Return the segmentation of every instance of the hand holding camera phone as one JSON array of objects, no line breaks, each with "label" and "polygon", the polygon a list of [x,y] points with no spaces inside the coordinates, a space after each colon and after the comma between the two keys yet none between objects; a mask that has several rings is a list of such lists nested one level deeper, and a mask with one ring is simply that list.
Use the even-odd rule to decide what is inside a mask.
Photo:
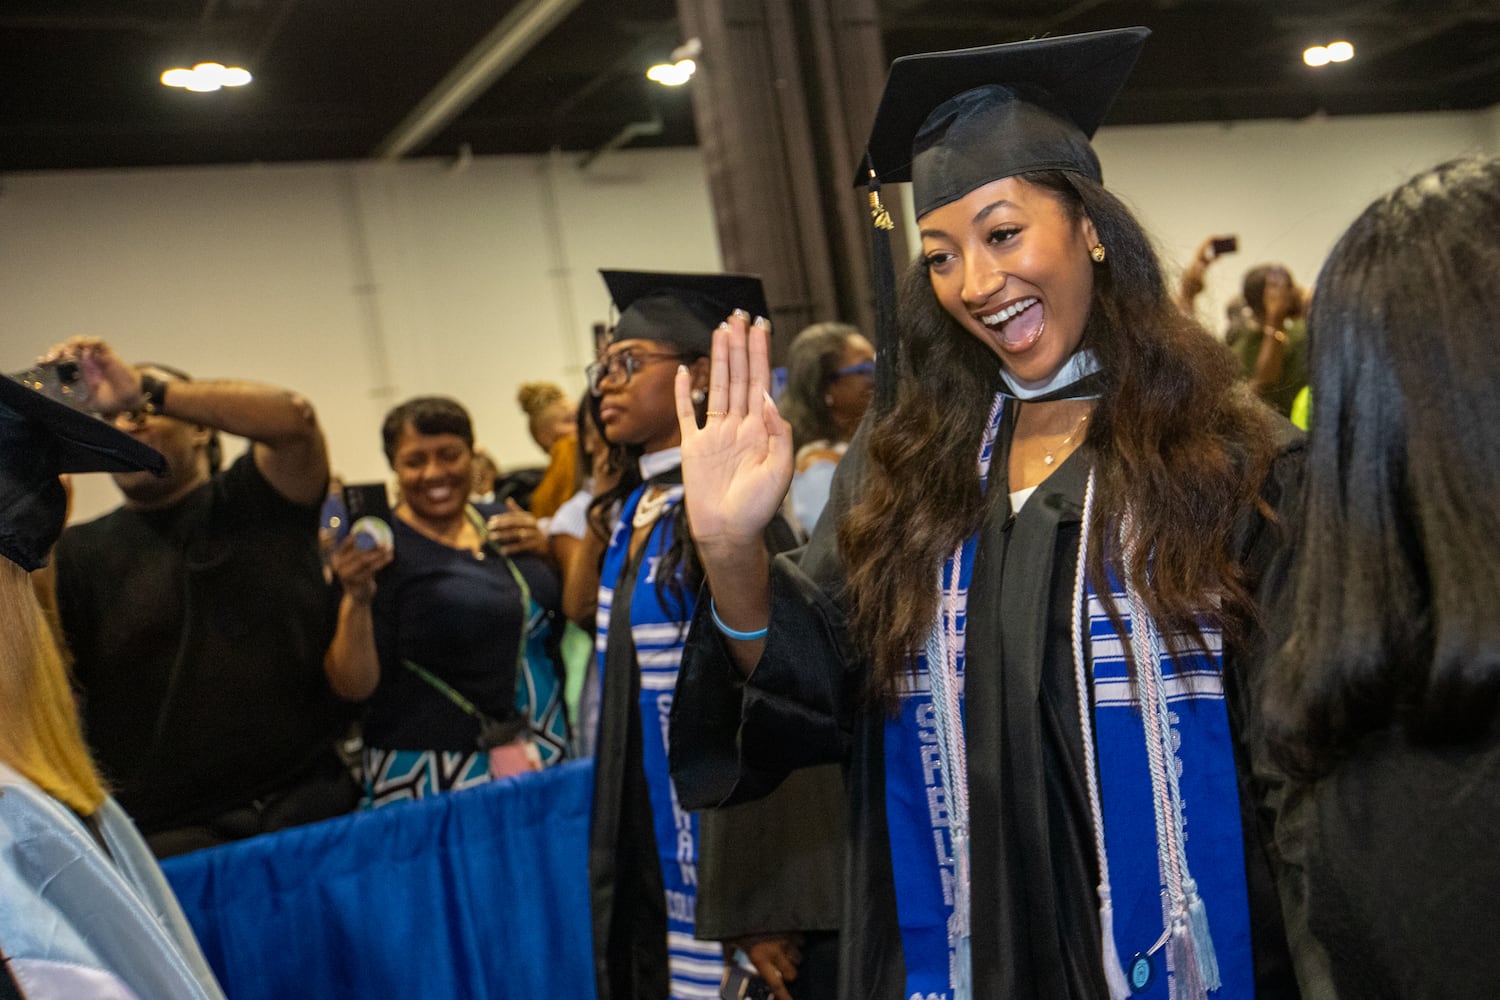
[{"label": "hand holding camera phone", "polygon": [[31,368],[8,375],[11,379],[56,401],[78,410],[89,412],[90,391],[79,364],[72,360],[59,360],[36,365]]},{"label": "hand holding camera phone", "polygon": [[380,482],[344,485],[343,493],[350,533],[354,538],[355,547],[362,550],[369,550],[379,547],[389,548],[393,545],[392,514],[385,485]]},{"label": "hand holding camera phone", "polygon": [[1210,242],[1210,261],[1226,254],[1237,252],[1238,248],[1238,240],[1236,235],[1227,235],[1229,236],[1213,237]]}]

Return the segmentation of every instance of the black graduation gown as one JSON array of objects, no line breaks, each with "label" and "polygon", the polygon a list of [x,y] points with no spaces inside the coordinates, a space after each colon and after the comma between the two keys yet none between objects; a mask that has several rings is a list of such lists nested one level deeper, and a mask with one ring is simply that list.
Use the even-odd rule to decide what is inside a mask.
[{"label": "black graduation gown", "polygon": [[642,728],[639,707],[639,677],[629,615],[642,554],[650,548],[649,541],[626,565],[614,591],[601,702],[590,832],[589,867],[597,1000],[652,1000],[669,996],[669,970],[666,943],[667,917],[648,786],[643,764]]},{"label": "black graduation gown", "polygon": [[[1108,994],[1098,965],[1097,880],[1071,658],[1072,590],[1089,454],[1081,448],[1044,481],[1015,518],[1004,503],[995,505],[982,531],[969,600],[965,710],[970,794],[974,996],[1097,999]],[[852,653],[838,596],[843,591],[843,571],[832,528],[860,491],[867,458],[863,431],[839,465],[826,515],[806,549],[774,562],[771,584],[771,614],[765,654],[749,680],[741,680],[713,623],[701,612],[689,633],[673,709],[672,766],[679,798],[688,809],[730,804],[763,795],[791,769],[816,763],[848,762],[850,853],[844,912],[841,995],[850,1000],[904,1000],[905,981],[885,813],[884,714],[866,707],[867,666]],[[1267,843],[1268,820],[1242,755],[1240,789],[1258,997],[1296,997]],[[1265,601],[1276,598],[1285,571],[1288,518],[1275,525],[1249,511],[1235,542]],[[1231,726],[1242,745],[1250,688],[1266,649],[1263,637],[1254,636],[1224,659]],[[1262,494],[1273,510],[1289,509],[1297,494],[1302,464],[1301,438],[1289,425]],[[995,458],[990,488],[1005,490],[1009,426]]]},{"label": "black graduation gown", "polygon": [[[658,1000],[669,995],[670,968],[666,941],[668,924],[650,794],[643,763],[642,725],[639,707],[640,673],[629,619],[643,553],[652,550],[667,521],[658,520],[645,544],[628,560],[614,586],[601,701],[589,843],[589,872],[597,1000]],[[768,552],[782,552],[792,547],[794,537],[786,522],[777,517],[765,532]],[[651,480],[666,484],[680,483],[680,472],[675,469]]]}]

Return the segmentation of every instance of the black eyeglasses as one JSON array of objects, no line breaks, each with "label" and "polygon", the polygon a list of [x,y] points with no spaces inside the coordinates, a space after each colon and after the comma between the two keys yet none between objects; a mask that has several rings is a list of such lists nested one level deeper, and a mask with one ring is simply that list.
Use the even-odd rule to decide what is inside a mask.
[{"label": "black eyeglasses", "polygon": [[604,361],[589,365],[585,370],[591,394],[600,395],[605,378],[618,380],[621,385],[628,384],[632,376],[648,363],[665,360],[683,360],[687,355],[676,353],[647,353],[639,354],[626,350],[606,357]]}]

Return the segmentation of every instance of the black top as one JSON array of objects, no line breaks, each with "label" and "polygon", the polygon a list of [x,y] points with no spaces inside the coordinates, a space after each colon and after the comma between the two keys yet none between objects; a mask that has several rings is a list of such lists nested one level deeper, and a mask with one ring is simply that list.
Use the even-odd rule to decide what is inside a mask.
[{"label": "black top", "polygon": [[57,601],[66,638],[74,656],[86,737],[118,800],[146,834],[198,823],[297,783],[312,767],[329,762],[346,713],[327,688],[321,661],[334,627],[334,605],[324,580],[317,551],[318,504],[295,504],[268,484],[248,453],[169,509],[142,512],[125,508],[63,532],[56,551]]},{"label": "black top", "polygon": [[[397,517],[393,520],[395,558],[379,575],[372,610],[381,679],[368,702],[363,734],[368,745],[385,749],[471,751],[478,749],[479,722],[401,663],[406,659],[437,675],[489,717],[501,721],[515,717],[517,655],[526,619],[521,593],[505,559],[492,550],[483,557],[433,541]],[[555,610],[561,597],[555,571],[533,556],[514,559],[538,604]]]},{"label": "black top", "polygon": [[1500,820],[1500,726],[1474,745],[1414,747],[1396,730],[1365,737],[1329,776],[1297,794],[1278,828],[1278,841],[1303,871],[1307,927],[1322,946],[1338,997],[1362,1000],[1441,1000],[1500,996],[1500,964],[1495,960],[1493,939],[1500,888],[1500,855],[1494,847],[1494,831]]},{"label": "black top", "polygon": [[[1081,448],[1040,485],[1017,517],[996,503],[982,531],[969,602],[965,719],[970,773],[973,995],[1091,999],[1107,995],[1099,963],[1096,873],[1071,657],[1071,600],[1089,451]],[[834,597],[844,586],[833,526],[861,490],[867,458],[862,431],[839,466],[827,514],[798,561],[782,558],[773,567],[770,624],[766,650],[751,679],[741,684],[714,626],[700,613],[690,633],[673,711],[673,776],[683,805],[694,809],[764,795],[790,768],[843,759],[849,762],[850,877],[845,898],[841,995],[862,1000],[904,1000],[905,978],[885,815],[884,714],[865,709],[866,666],[849,648],[843,611]],[[1258,997],[1296,996],[1258,807],[1261,793],[1244,776],[1240,787]],[[1275,590],[1285,562],[1281,530],[1248,514],[1237,546],[1255,582]],[[1224,659],[1231,725],[1239,740],[1248,700],[1247,679],[1258,668],[1262,646],[1254,641]],[[1290,500],[1301,472],[1301,446],[1288,442],[1262,492],[1274,510]],[[1008,428],[993,462],[991,490],[1006,490]]]}]

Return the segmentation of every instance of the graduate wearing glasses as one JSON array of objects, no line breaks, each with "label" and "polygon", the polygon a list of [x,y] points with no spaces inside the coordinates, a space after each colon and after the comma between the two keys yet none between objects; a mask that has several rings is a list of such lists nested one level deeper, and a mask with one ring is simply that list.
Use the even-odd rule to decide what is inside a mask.
[{"label": "graduate wearing glasses", "polygon": [[587,371],[598,417],[620,480],[598,494],[590,507],[591,529],[577,564],[599,568],[596,645],[599,683],[584,693],[581,725],[595,734],[595,787],[590,858],[597,988],[600,1000],[688,1000],[717,994],[724,963],[720,944],[694,940],[698,886],[699,820],[682,806],[669,775],[667,730],[683,640],[697,604],[702,578],[685,524],[674,377],[699,385],[695,404],[701,411],[713,330],[734,310],[764,318],[767,310],[759,279],[748,276],[606,271],[602,273],[620,316],[601,359]]}]

